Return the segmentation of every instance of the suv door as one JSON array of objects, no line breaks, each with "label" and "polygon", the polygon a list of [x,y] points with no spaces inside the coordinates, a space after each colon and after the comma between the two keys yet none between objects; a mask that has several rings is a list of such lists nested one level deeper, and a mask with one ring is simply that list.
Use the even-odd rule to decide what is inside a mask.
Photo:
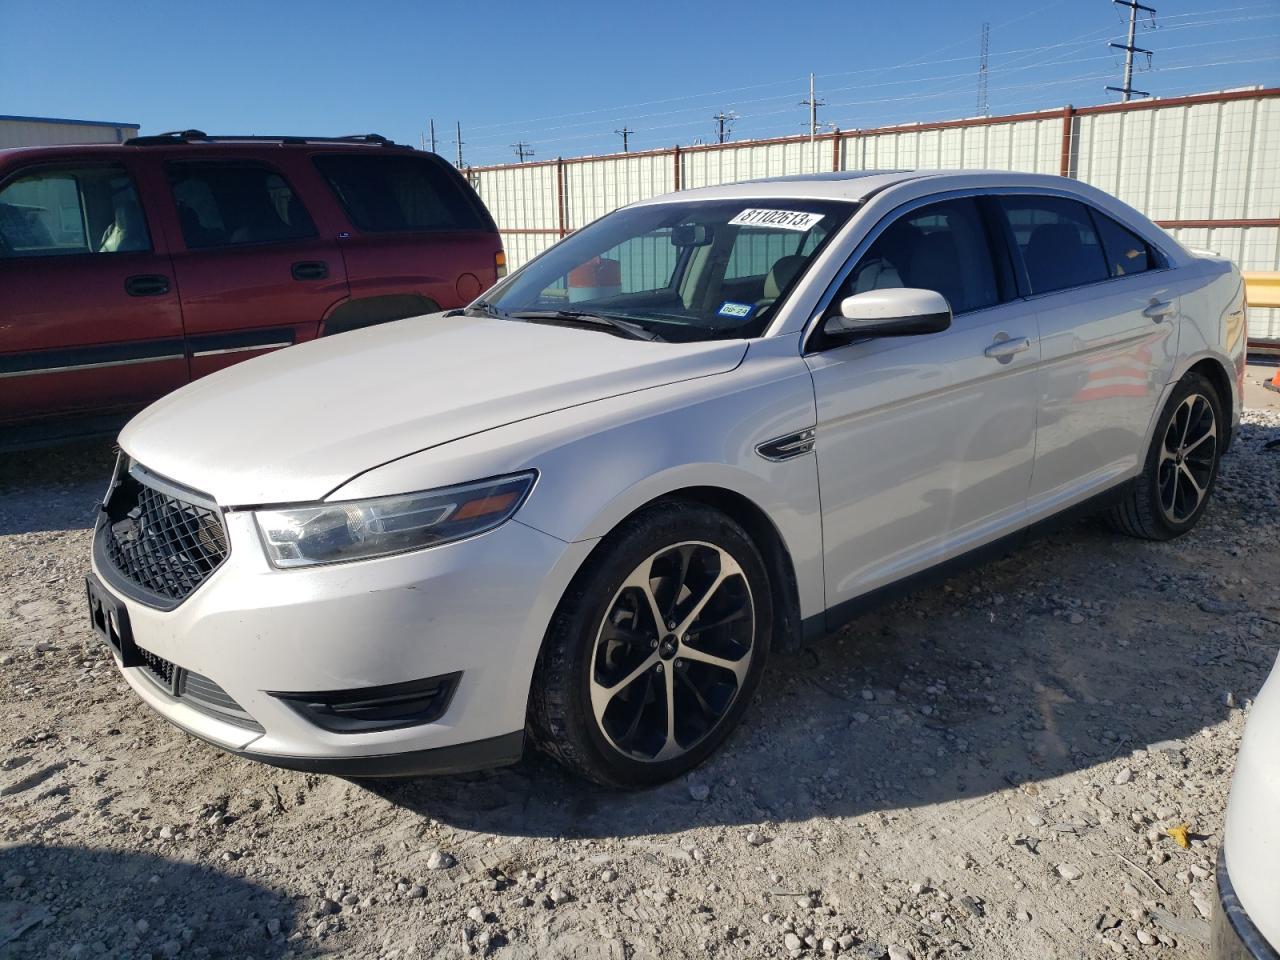
[{"label": "suv door", "polygon": [[1164,387],[1172,374],[1177,345],[1175,320],[1178,300],[1174,272],[1165,269],[1159,253],[1134,233],[1079,200],[1050,195],[1014,195],[998,198],[1019,262],[1020,282],[1038,316],[1042,341],[1036,462],[1028,500],[1036,514],[1051,512],[1109,486],[1135,470],[1146,449],[1148,428]]},{"label": "suv door", "polygon": [[1022,301],[1006,302],[1015,294],[1006,247],[992,243],[990,223],[978,201],[969,196],[918,205],[878,225],[823,316],[838,312],[843,297],[873,289],[907,286],[936,290],[946,296],[955,314],[950,330],[925,336],[872,338],[827,346],[811,340],[808,356],[817,402],[816,448],[821,498],[827,603],[829,608],[985,543],[1021,525],[1033,464],[1035,444],[1036,378],[1039,344],[1034,314]]},{"label": "suv door", "polygon": [[335,239],[321,236],[306,205],[278,166],[248,159],[169,160],[165,166],[183,249],[176,249],[173,258],[181,293],[193,379],[259,353],[316,337],[321,320],[333,305],[347,297],[346,271]]},{"label": "suv door", "polygon": [[14,422],[49,416],[85,413],[103,414],[143,405],[184,383],[188,376],[179,303],[168,256],[140,198],[132,173],[123,163],[86,160],[44,163],[18,169],[0,184],[0,422]]}]

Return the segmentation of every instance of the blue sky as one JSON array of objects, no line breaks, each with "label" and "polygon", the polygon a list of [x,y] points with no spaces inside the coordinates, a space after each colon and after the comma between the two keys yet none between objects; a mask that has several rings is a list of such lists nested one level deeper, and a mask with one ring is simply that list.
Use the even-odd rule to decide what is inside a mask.
[{"label": "blue sky", "polygon": [[[0,113],[138,122],[146,133],[194,126],[210,132],[331,134],[373,131],[413,144],[434,116],[442,154],[454,156],[453,122],[462,121],[465,161],[476,164],[513,160],[512,142],[532,142],[538,158],[608,152],[621,148],[615,128],[632,128],[632,150],[713,139],[712,113],[734,111],[733,139],[801,133],[808,72],[816,73],[821,120],[847,128],[975,115],[980,24],[990,22],[990,106],[993,113],[1111,101],[1103,86],[1120,81],[1119,57],[1105,42],[1124,39],[1121,11],[1106,0],[987,0],[983,2],[697,2],[442,2],[395,0],[361,2],[104,2],[0,0],[5,39],[0,64]],[[1136,44],[1155,49],[1154,69],[1135,74],[1134,86],[1162,96],[1280,81],[1280,0],[1144,0],[1159,9],[1155,29],[1140,28]]]}]

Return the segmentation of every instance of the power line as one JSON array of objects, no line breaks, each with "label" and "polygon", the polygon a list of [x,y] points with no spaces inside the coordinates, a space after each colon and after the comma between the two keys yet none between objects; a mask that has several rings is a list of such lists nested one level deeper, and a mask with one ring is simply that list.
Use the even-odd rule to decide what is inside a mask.
[{"label": "power line", "polygon": [[731,122],[739,118],[737,113],[731,111],[727,113],[721,110],[711,118],[717,123],[717,143],[724,143],[732,133]]},{"label": "power line", "polygon": [[[1039,54],[1055,50],[1067,52],[1072,48],[1085,47],[1108,34],[1109,28],[1090,30],[1077,38],[1036,46],[991,52],[1000,56],[1017,55],[1011,60],[1001,60],[1001,67],[989,69],[989,75],[1009,72],[1010,65],[1031,59]],[[1236,23],[1253,22],[1280,17],[1280,13],[1268,13],[1225,18],[1219,15],[1169,26],[1170,21],[1204,16],[1202,11],[1162,17],[1162,32],[1201,28],[1207,26],[1223,26]],[[841,90],[864,89],[873,86],[887,86],[936,81],[950,77],[926,77],[869,84],[863,83],[844,87],[828,88],[828,93]],[[817,75],[829,78],[882,73],[895,68],[893,64],[879,67]],[[640,115],[634,119],[645,119],[697,111],[704,108],[695,105]],[[595,125],[600,121],[584,121],[543,128],[546,133]],[[1273,10],[1269,4],[1223,8],[1219,13],[1227,13],[1260,9]],[[647,102],[654,104],[683,101],[704,97],[710,94],[697,94]],[[1079,60],[1046,61],[1041,59],[1025,69],[1035,69],[1060,63],[1083,62]],[[621,108],[602,107],[594,110],[559,115],[563,117],[584,116]],[[509,121],[472,128],[475,129],[523,125],[535,121]],[[930,63],[939,65],[954,62],[972,62],[972,56],[943,59],[934,59]],[[770,102],[785,99],[786,93],[744,101],[738,103]],[[557,138],[554,142],[588,139],[598,134]],[[474,143],[499,143],[506,138],[500,137],[483,137]],[[756,88],[772,86],[791,80],[752,85]],[[955,76],[972,78],[972,72]],[[743,91],[752,87],[735,88]],[[680,125],[670,123],[666,128]],[[1233,41],[1224,38],[1223,43]],[[739,119],[749,116],[744,114]]]},{"label": "power line", "polygon": [[622,137],[624,153],[629,152],[629,135],[635,132],[624,125],[622,129],[613,131]]},{"label": "power line", "polygon": [[1125,50],[1125,61],[1122,87],[1106,86],[1107,90],[1121,93],[1123,102],[1128,102],[1133,94],[1145,97],[1150,96],[1148,92],[1136,90],[1132,87],[1133,56],[1136,51],[1146,54],[1150,67],[1152,51],[1134,46],[1138,10],[1148,12],[1154,27],[1156,9],[1133,0],[1112,0],[1113,4],[1129,8],[1129,18],[1126,44],[1109,43],[1110,47]]},{"label": "power line", "polygon": [[526,157],[532,157],[535,153],[534,148],[529,144],[523,141],[518,141],[510,146],[515,151],[520,163],[525,162]]},{"label": "power line", "polygon": [[990,112],[988,89],[989,36],[990,28],[990,22],[983,22],[981,31],[980,58],[978,76],[977,113],[981,116],[989,116]]}]

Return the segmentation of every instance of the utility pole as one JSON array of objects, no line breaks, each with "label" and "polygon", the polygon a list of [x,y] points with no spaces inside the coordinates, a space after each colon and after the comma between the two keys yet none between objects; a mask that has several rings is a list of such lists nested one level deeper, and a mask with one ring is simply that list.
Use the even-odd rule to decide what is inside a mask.
[{"label": "utility pole", "polygon": [[437,152],[437,141],[434,124],[434,119],[429,119],[429,135],[430,149],[432,153]]},{"label": "utility pole", "polygon": [[815,95],[814,74],[810,72],[809,79],[809,95],[807,99],[800,102],[800,105],[809,107],[809,127],[811,162],[816,166],[816,138],[818,126],[817,117],[817,107],[825,105],[825,101],[818,100]]},{"label": "utility pole", "polygon": [[629,135],[635,132],[624,125],[622,129],[613,131],[622,137],[623,145],[623,152],[625,153],[629,152]]},{"label": "utility pole", "polygon": [[988,70],[990,22],[983,22],[981,32],[980,59],[978,78],[977,105],[977,112],[979,116],[990,116],[990,110],[988,88]]},{"label": "utility pole", "polygon": [[1121,93],[1123,102],[1129,102],[1131,95],[1150,96],[1148,92],[1136,90],[1132,87],[1133,55],[1136,51],[1147,55],[1149,65],[1153,51],[1134,46],[1138,10],[1150,13],[1153,24],[1157,10],[1134,0],[1111,0],[1115,5],[1129,7],[1129,18],[1127,40],[1126,44],[1109,43],[1110,47],[1125,50],[1125,63],[1122,87],[1106,86],[1107,90]]},{"label": "utility pole", "polygon": [[455,140],[457,151],[456,167],[460,170],[464,168],[462,147],[464,143],[461,136],[460,121],[456,122],[456,140]]},{"label": "utility pole", "polygon": [[510,145],[518,157],[520,163],[523,163],[527,157],[533,157],[535,152],[533,147],[524,141],[518,141],[517,143]]},{"label": "utility pole", "polygon": [[731,133],[731,127],[726,126],[739,117],[736,113],[721,111],[711,118],[717,123],[717,143],[723,144]]}]

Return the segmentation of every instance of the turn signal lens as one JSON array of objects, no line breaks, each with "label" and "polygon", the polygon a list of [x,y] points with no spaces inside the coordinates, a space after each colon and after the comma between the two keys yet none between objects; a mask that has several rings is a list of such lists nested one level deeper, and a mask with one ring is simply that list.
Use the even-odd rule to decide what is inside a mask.
[{"label": "turn signal lens", "polygon": [[505,252],[499,250],[494,256],[496,278],[501,279],[507,275],[507,265]]},{"label": "turn signal lens", "polygon": [[453,487],[368,500],[314,504],[296,508],[255,511],[255,518],[266,554],[273,567],[284,568],[358,560],[417,550],[478,535],[496,527],[514,515],[532,487],[537,474],[530,472]]}]

